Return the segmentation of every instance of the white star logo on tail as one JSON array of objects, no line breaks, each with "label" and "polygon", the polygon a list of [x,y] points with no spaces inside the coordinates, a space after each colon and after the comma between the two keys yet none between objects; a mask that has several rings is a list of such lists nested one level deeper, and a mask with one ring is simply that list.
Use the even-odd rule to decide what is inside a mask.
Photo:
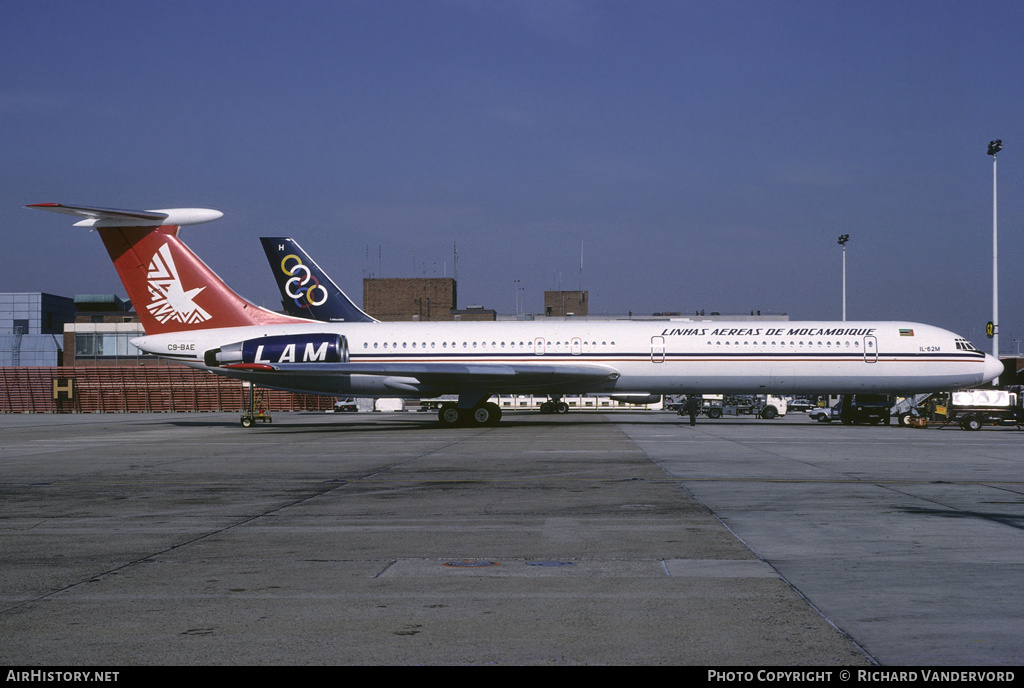
[{"label": "white star logo on tail", "polygon": [[153,301],[146,307],[161,324],[172,320],[187,324],[200,323],[210,319],[210,315],[195,303],[194,298],[206,287],[201,287],[185,291],[182,286],[168,245],[164,244],[153,257],[148,268],[148,285]]}]

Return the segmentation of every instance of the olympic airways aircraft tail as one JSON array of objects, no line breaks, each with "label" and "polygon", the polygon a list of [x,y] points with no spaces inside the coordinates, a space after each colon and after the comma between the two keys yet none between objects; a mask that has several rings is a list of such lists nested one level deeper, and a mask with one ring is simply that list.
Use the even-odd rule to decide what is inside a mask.
[{"label": "olympic airways aircraft tail", "polygon": [[261,242],[281,293],[283,306],[288,315],[325,322],[378,322],[356,306],[349,298],[301,247],[294,239],[283,237],[261,237]]}]

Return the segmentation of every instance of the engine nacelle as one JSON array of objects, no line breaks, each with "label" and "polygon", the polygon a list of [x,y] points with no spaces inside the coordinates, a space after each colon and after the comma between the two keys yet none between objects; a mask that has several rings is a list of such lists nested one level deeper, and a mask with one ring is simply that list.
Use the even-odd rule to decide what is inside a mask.
[{"label": "engine nacelle", "polygon": [[252,339],[223,346],[219,348],[206,351],[204,357],[205,365],[212,367],[239,364],[318,363],[343,363],[349,361],[349,352],[346,338],[340,334],[322,334],[278,335]]}]

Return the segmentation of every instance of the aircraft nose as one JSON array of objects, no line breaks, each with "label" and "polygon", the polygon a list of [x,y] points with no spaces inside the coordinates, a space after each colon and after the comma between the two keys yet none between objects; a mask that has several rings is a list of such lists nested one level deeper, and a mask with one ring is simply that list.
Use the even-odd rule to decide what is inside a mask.
[{"label": "aircraft nose", "polygon": [[995,357],[990,354],[986,354],[983,375],[983,382],[988,382],[1002,375],[1004,371],[1004,365]]}]

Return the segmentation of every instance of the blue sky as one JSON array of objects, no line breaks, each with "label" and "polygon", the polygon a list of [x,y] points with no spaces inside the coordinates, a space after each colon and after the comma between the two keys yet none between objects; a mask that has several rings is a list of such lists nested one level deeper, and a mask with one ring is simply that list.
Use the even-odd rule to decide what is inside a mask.
[{"label": "blue sky", "polygon": [[0,291],[124,294],[98,238],[59,217],[22,209],[26,203],[55,202],[130,208],[209,206],[225,211],[224,220],[183,230],[183,238],[233,287],[255,302],[274,307],[277,293],[257,237],[291,234],[360,302],[362,277],[451,276],[457,246],[460,302],[512,313],[519,279],[528,311],[540,311],[544,289],[589,289],[592,313],[680,311],[788,313],[793,320],[841,318],[841,233],[852,235],[847,250],[849,319],[919,320],[959,331],[990,351],[983,327],[992,314],[992,161],[986,143],[1000,137],[999,196],[1001,348],[1012,352],[1024,335],[1021,161],[1024,157],[1024,4],[1012,2],[730,2],[424,1],[170,2],[0,0],[0,226],[6,250],[0,253]]}]

